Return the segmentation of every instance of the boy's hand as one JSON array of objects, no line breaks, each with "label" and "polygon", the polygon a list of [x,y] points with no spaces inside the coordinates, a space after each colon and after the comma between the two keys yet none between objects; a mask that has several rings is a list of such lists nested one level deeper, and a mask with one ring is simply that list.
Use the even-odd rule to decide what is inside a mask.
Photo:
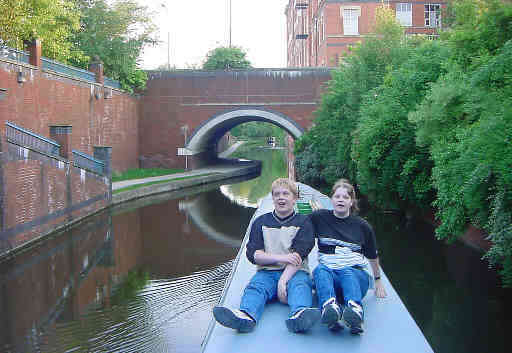
[{"label": "boy's hand", "polygon": [[279,261],[285,264],[289,264],[295,266],[300,266],[302,263],[302,259],[300,255],[298,253],[294,252],[286,255],[282,255],[283,257],[281,261]]},{"label": "boy's hand", "polygon": [[278,282],[278,288],[277,292],[279,301],[284,304],[287,304],[287,279],[282,276]]}]

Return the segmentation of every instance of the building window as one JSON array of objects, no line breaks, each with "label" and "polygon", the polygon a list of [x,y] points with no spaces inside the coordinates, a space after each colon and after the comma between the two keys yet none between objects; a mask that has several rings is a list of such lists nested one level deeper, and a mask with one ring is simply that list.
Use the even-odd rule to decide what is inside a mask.
[{"label": "building window", "polygon": [[359,13],[358,9],[343,9],[343,25],[344,35],[358,35],[358,17]]},{"label": "building window", "polygon": [[403,26],[412,26],[412,4],[410,3],[397,3],[396,6],[396,18],[399,23]]},{"label": "building window", "polygon": [[425,26],[428,27],[441,27],[441,5],[437,4],[425,4]]}]

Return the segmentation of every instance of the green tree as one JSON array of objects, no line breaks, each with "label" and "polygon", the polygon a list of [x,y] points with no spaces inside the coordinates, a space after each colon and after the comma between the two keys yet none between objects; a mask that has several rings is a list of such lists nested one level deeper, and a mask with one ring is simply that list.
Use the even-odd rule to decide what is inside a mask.
[{"label": "green tree", "polygon": [[378,9],[376,19],[376,34],[367,38],[361,45],[357,46],[338,69],[334,70],[326,92],[322,97],[322,101],[320,107],[316,113],[315,125],[296,142],[295,147],[297,177],[306,184],[313,180],[301,179],[311,174],[306,171],[312,168],[318,168],[318,172],[313,174],[317,183],[319,178],[323,179],[322,184],[331,185],[340,177],[347,177],[355,181],[356,171],[356,165],[351,156],[353,133],[358,123],[361,104],[367,94],[382,83],[387,72],[399,67],[406,59],[410,50],[403,40],[403,32],[400,26],[395,20],[393,10],[383,6]]},{"label": "green tree", "polygon": [[477,67],[495,54],[512,36],[512,26],[510,20],[512,16],[512,8],[510,1],[506,2],[502,0],[453,0],[449,2],[449,8],[447,20],[451,26],[451,30],[442,33],[442,37],[448,45],[454,49],[454,62],[461,66],[463,70],[471,69],[472,65]]},{"label": "green tree", "polygon": [[[78,0],[78,4],[81,12],[81,30],[76,33],[73,39],[75,47],[90,57],[98,56],[104,64],[105,75],[114,79],[119,80],[123,89],[130,91],[144,88],[147,77],[146,73],[138,68],[138,60],[145,46],[157,43],[155,36],[156,27],[152,21],[151,14],[146,6],[141,6],[134,0],[118,0],[110,4],[104,0]],[[84,66],[83,62],[75,61],[75,65]]]},{"label": "green tree", "polygon": [[380,207],[403,208],[412,206],[429,207],[434,198],[431,176],[432,163],[428,148],[421,148],[416,145],[414,125],[408,120],[408,113],[414,110],[424,97],[432,83],[446,72],[446,65],[450,52],[446,46],[437,41],[425,41],[411,52],[410,58],[397,69],[386,76],[382,85],[369,93],[361,107],[360,118],[354,136],[352,147],[352,158],[356,161],[357,171],[357,181],[361,191],[369,196],[372,203]]},{"label": "green tree", "polygon": [[246,58],[246,52],[242,49],[238,47],[219,47],[212,50],[207,54],[206,59],[203,65],[203,70],[220,70],[239,69],[243,69],[250,68],[251,64]]},{"label": "green tree", "polygon": [[238,125],[231,130],[231,134],[236,137],[241,138],[266,137],[275,136],[281,144],[283,144],[285,135],[285,131],[281,128],[273,124],[265,122],[257,121],[252,121]]},{"label": "green tree", "polygon": [[296,144],[298,177],[309,179],[316,185],[330,185],[338,176],[356,177],[360,190],[381,206],[412,204],[421,207],[428,207],[431,199],[440,225],[436,230],[437,238],[454,240],[464,232],[469,223],[488,231],[492,246],[484,257],[499,269],[505,286],[512,286],[512,142],[512,3],[495,0],[454,0],[448,14],[449,30],[442,33],[440,42],[424,43],[399,38],[389,15],[379,27],[381,36],[367,41],[357,48],[339,69],[334,72],[313,127]]},{"label": "green tree", "polygon": [[70,40],[72,33],[80,29],[79,19],[80,17],[79,12],[72,0],[0,0],[0,41],[9,46],[19,49],[23,49],[23,41],[38,38],[43,42],[42,48],[44,56],[63,62],[67,62],[72,59],[76,61],[83,61],[84,57],[80,50],[73,50]]},{"label": "green tree", "polygon": [[496,55],[475,71],[466,73],[452,72],[434,85],[424,101],[409,118],[417,125],[417,144],[429,146],[434,164],[433,173],[433,182],[437,192],[437,197],[434,204],[437,210],[436,214],[441,223],[435,232],[439,238],[453,240],[463,233],[467,224],[470,223],[487,231],[493,244],[491,250],[485,255],[491,264],[499,266],[505,286],[512,286],[512,189],[512,144],[510,140],[512,132],[512,38],[498,51]]}]

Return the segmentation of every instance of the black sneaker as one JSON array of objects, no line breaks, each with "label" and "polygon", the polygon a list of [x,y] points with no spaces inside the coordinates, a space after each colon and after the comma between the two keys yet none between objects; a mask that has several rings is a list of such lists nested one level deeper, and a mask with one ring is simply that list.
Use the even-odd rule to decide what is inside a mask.
[{"label": "black sneaker", "polygon": [[341,320],[340,320],[332,324],[328,325],[328,329],[331,331],[336,332],[343,330],[344,328],[343,324]]},{"label": "black sneaker", "polygon": [[331,298],[325,302],[322,306],[321,322],[329,327],[335,325],[340,319],[341,313],[340,308],[336,302],[336,298]]},{"label": "black sneaker", "polygon": [[285,321],[287,327],[290,332],[299,333],[304,332],[308,330],[319,320],[321,315],[319,309],[315,308],[303,308],[298,311],[293,315]]},{"label": "black sneaker", "polygon": [[347,326],[352,334],[361,334],[364,332],[363,325],[363,318],[364,316],[362,307],[358,304],[351,300],[349,300],[343,312],[342,316],[342,320],[345,326]]},{"label": "black sneaker", "polygon": [[256,324],[255,320],[245,313],[239,310],[220,306],[213,307],[213,314],[216,321],[222,325],[229,328],[235,329],[241,333],[246,333],[251,332],[254,328]]}]

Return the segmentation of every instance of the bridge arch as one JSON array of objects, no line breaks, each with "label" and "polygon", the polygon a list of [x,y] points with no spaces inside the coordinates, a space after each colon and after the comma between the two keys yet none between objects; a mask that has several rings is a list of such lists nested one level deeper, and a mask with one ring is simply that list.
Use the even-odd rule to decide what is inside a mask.
[{"label": "bridge arch", "polygon": [[259,107],[246,107],[227,110],[216,114],[209,119],[200,124],[193,132],[187,140],[185,148],[187,155],[193,155],[208,151],[212,152],[220,138],[227,132],[236,126],[240,124],[252,121],[261,121],[271,123],[280,127],[289,133],[295,139],[299,138],[305,131],[297,122],[285,115],[279,112]]}]

